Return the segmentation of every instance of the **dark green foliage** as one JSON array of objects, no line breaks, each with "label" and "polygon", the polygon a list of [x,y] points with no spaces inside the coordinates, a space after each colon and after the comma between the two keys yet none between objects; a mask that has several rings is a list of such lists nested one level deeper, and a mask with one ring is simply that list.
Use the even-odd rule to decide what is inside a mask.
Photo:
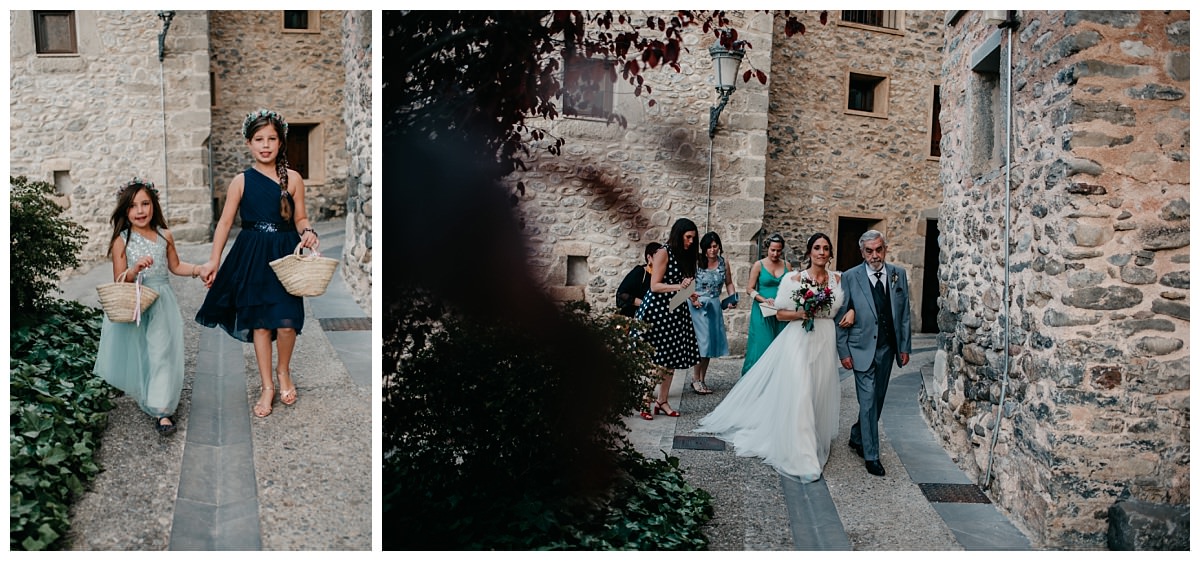
[{"label": "dark green foliage", "polygon": [[10,549],[15,550],[61,549],[63,537],[69,528],[69,504],[101,470],[94,458],[109,410],[113,408],[113,389],[101,379],[91,375],[100,334],[101,311],[77,303],[51,299],[43,303],[38,322],[14,327],[11,337],[10,384]]},{"label": "dark green foliage", "polygon": [[49,303],[51,291],[57,288],[58,276],[61,271],[79,265],[78,254],[86,239],[86,230],[60,215],[64,210],[48,197],[54,194],[54,185],[39,181],[30,182],[25,176],[10,177],[10,273],[12,313],[17,316],[25,315],[38,311]]},{"label": "dark green foliage", "polygon": [[[650,386],[648,345],[628,337],[631,319],[614,313],[594,313],[584,304],[568,304],[555,331],[566,336],[560,345],[527,326],[496,319],[481,320],[447,312],[437,323],[424,320],[441,307],[415,303],[391,308],[385,319],[384,369],[387,373],[384,400],[384,548],[391,549],[695,549],[707,545],[698,528],[711,517],[708,495],[685,484],[676,461],[646,460],[629,447],[620,429],[624,415],[638,407]],[[581,393],[573,389],[582,377],[589,377],[599,362],[603,374]]]}]

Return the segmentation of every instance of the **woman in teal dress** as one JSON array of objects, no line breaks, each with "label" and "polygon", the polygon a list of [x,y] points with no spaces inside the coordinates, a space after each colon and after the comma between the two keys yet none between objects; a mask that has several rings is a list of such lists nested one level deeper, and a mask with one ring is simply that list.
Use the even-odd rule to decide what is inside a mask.
[{"label": "woman in teal dress", "polygon": [[200,266],[179,261],[172,234],[167,228],[154,186],[151,182],[135,179],[118,190],[118,205],[112,216],[114,231],[110,244],[114,282],[124,274],[124,282],[135,282],[140,274],[143,285],[157,291],[158,297],[141,315],[137,322],[117,323],[104,317],[99,345],[93,373],[135,399],[140,408],[153,419],[155,429],[164,436],[175,430],[173,415],[179,402],[184,380],[184,348],[182,316],[167,273],[197,278]]},{"label": "woman in teal dress", "polygon": [[777,233],[768,238],[767,258],[755,262],[750,271],[748,293],[752,300],[745,356],[741,373],[745,375],[766,350],[787,324],[772,317],[764,316],[760,304],[765,303],[773,308],[778,288],[784,276],[789,270],[789,265],[783,258],[785,243],[783,237]]}]

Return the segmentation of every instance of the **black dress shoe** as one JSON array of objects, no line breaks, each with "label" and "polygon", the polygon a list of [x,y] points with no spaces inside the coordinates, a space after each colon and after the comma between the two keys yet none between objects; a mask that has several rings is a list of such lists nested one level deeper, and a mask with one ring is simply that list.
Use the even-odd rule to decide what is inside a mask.
[{"label": "black dress shoe", "polygon": [[866,460],[865,465],[866,469],[870,474],[878,476],[885,476],[885,471],[880,461],[876,460]]},{"label": "black dress shoe", "polygon": [[859,458],[864,457],[863,446],[852,441],[847,444],[861,457]]}]

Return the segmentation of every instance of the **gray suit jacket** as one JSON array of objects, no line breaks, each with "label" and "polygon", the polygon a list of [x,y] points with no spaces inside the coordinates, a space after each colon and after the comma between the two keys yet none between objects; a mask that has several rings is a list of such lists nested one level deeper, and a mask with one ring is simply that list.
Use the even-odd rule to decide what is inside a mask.
[{"label": "gray suit jacket", "polygon": [[[848,329],[837,328],[836,333],[839,358],[852,357],[855,369],[866,370],[874,359],[878,334],[877,318],[879,313],[875,308],[867,264],[865,262],[843,273],[842,288],[845,297],[834,320],[839,322],[846,311],[852,307],[855,311],[855,323]],[[911,327],[909,299],[909,289],[906,272],[903,268],[885,262],[884,269],[891,305],[891,312],[898,340],[896,362],[899,367],[899,353],[911,353]]]}]

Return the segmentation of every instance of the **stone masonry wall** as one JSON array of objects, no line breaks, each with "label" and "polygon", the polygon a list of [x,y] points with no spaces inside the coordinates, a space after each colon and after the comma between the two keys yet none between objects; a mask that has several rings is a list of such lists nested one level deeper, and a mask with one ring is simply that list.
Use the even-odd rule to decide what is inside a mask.
[{"label": "stone masonry wall", "polygon": [[[674,221],[682,216],[694,220],[703,234],[707,224],[719,234],[741,292],[751,263],[752,236],[762,227],[768,89],[754,80],[739,85],[722,114],[713,146],[713,180],[709,205],[709,144],[708,137],[709,108],[717,104],[709,47],[715,38],[693,28],[683,35],[686,51],[680,56],[681,73],[664,67],[642,73],[654,93],[635,98],[629,83],[618,80],[616,110],[628,119],[628,128],[592,120],[565,118],[539,124],[568,140],[560,157],[538,151],[526,171],[510,177],[510,187],[523,180],[527,191],[515,209],[525,225],[531,267],[556,299],[583,299],[600,308],[613,307],[616,287],[631,268],[644,262],[643,249],[649,241],[665,242]],[[742,37],[753,44],[741,66],[771,72],[772,26],[770,13],[732,12],[730,16]],[[732,347],[744,346],[746,306],[725,314]],[[569,256],[587,260],[577,285],[567,286]]]},{"label": "stone masonry wall", "polygon": [[165,56],[160,70],[158,36],[164,24],[154,11],[76,11],[78,55],[36,55],[31,11],[14,11],[10,14],[10,174],[53,183],[59,175],[59,203],[67,209],[65,216],[87,229],[87,241],[79,256],[85,264],[105,261],[112,228],[109,220],[116,201],[115,190],[135,175],[156,183],[167,220],[177,240],[190,241],[207,240],[210,216],[204,143],[209,126],[208,63],[208,21],[205,11],[177,11],[165,41]]},{"label": "stone masonry wall", "polygon": [[373,180],[372,171],[372,16],[370,11],[346,11],[343,23],[344,35],[342,49],[343,64],[345,71],[344,121],[347,127],[346,150],[349,157],[346,209],[346,239],[342,254],[342,274],[357,302],[369,313],[371,309],[372,265],[372,229],[373,214],[372,191]]},{"label": "stone masonry wall", "polygon": [[344,98],[347,77],[342,58],[344,13],[340,11],[319,11],[319,33],[283,31],[282,10],[247,11],[211,11],[211,65],[217,91],[212,113],[212,132],[214,191],[218,200],[214,222],[219,215],[225,192],[232,178],[253,163],[240,130],[245,115],[259,108],[269,108],[281,113],[291,126],[302,124],[318,125],[309,141],[319,143],[309,151],[322,157],[310,160],[310,178],[305,181],[307,214],[314,220],[345,215],[347,198],[347,179],[350,161],[347,151]]},{"label": "stone masonry wall", "polygon": [[[929,156],[933,85],[941,73],[942,12],[904,11],[900,33],[840,24],[839,11],[831,11],[828,25],[808,21],[806,35],[776,41],[772,55],[766,197],[763,223],[768,232],[781,232],[787,242],[786,255],[792,262],[800,261],[808,237],[818,231],[828,234],[838,246],[838,217],[872,218],[881,221],[877,228],[888,237],[890,261],[909,270],[914,331],[921,332],[921,288],[924,277],[925,218],[934,218],[941,201],[937,159]],[[886,119],[847,113],[846,77],[850,70],[888,76],[890,92]],[[846,270],[847,256],[835,255],[837,269]],[[782,20],[775,25],[775,37],[784,37]],[[739,287],[749,279],[739,277]],[[862,259],[855,248],[855,262]]]},{"label": "stone masonry wall", "polygon": [[[1120,499],[1162,504],[1190,503],[1190,383],[1189,16],[1187,12],[1020,12],[1020,25],[1013,37],[1013,147],[1010,252],[1011,305],[1004,302],[1005,174],[1000,160],[985,154],[994,143],[979,116],[987,114],[989,79],[971,71],[972,54],[997,30],[973,10],[947,28],[943,106],[942,249],[939,355],[924,404],[932,423],[962,467],[983,484],[1003,385],[1005,352],[1011,366],[988,493],[1044,546],[1054,548],[1104,548],[1108,507]],[[1008,348],[1004,343],[1004,318],[1011,315]]]}]

